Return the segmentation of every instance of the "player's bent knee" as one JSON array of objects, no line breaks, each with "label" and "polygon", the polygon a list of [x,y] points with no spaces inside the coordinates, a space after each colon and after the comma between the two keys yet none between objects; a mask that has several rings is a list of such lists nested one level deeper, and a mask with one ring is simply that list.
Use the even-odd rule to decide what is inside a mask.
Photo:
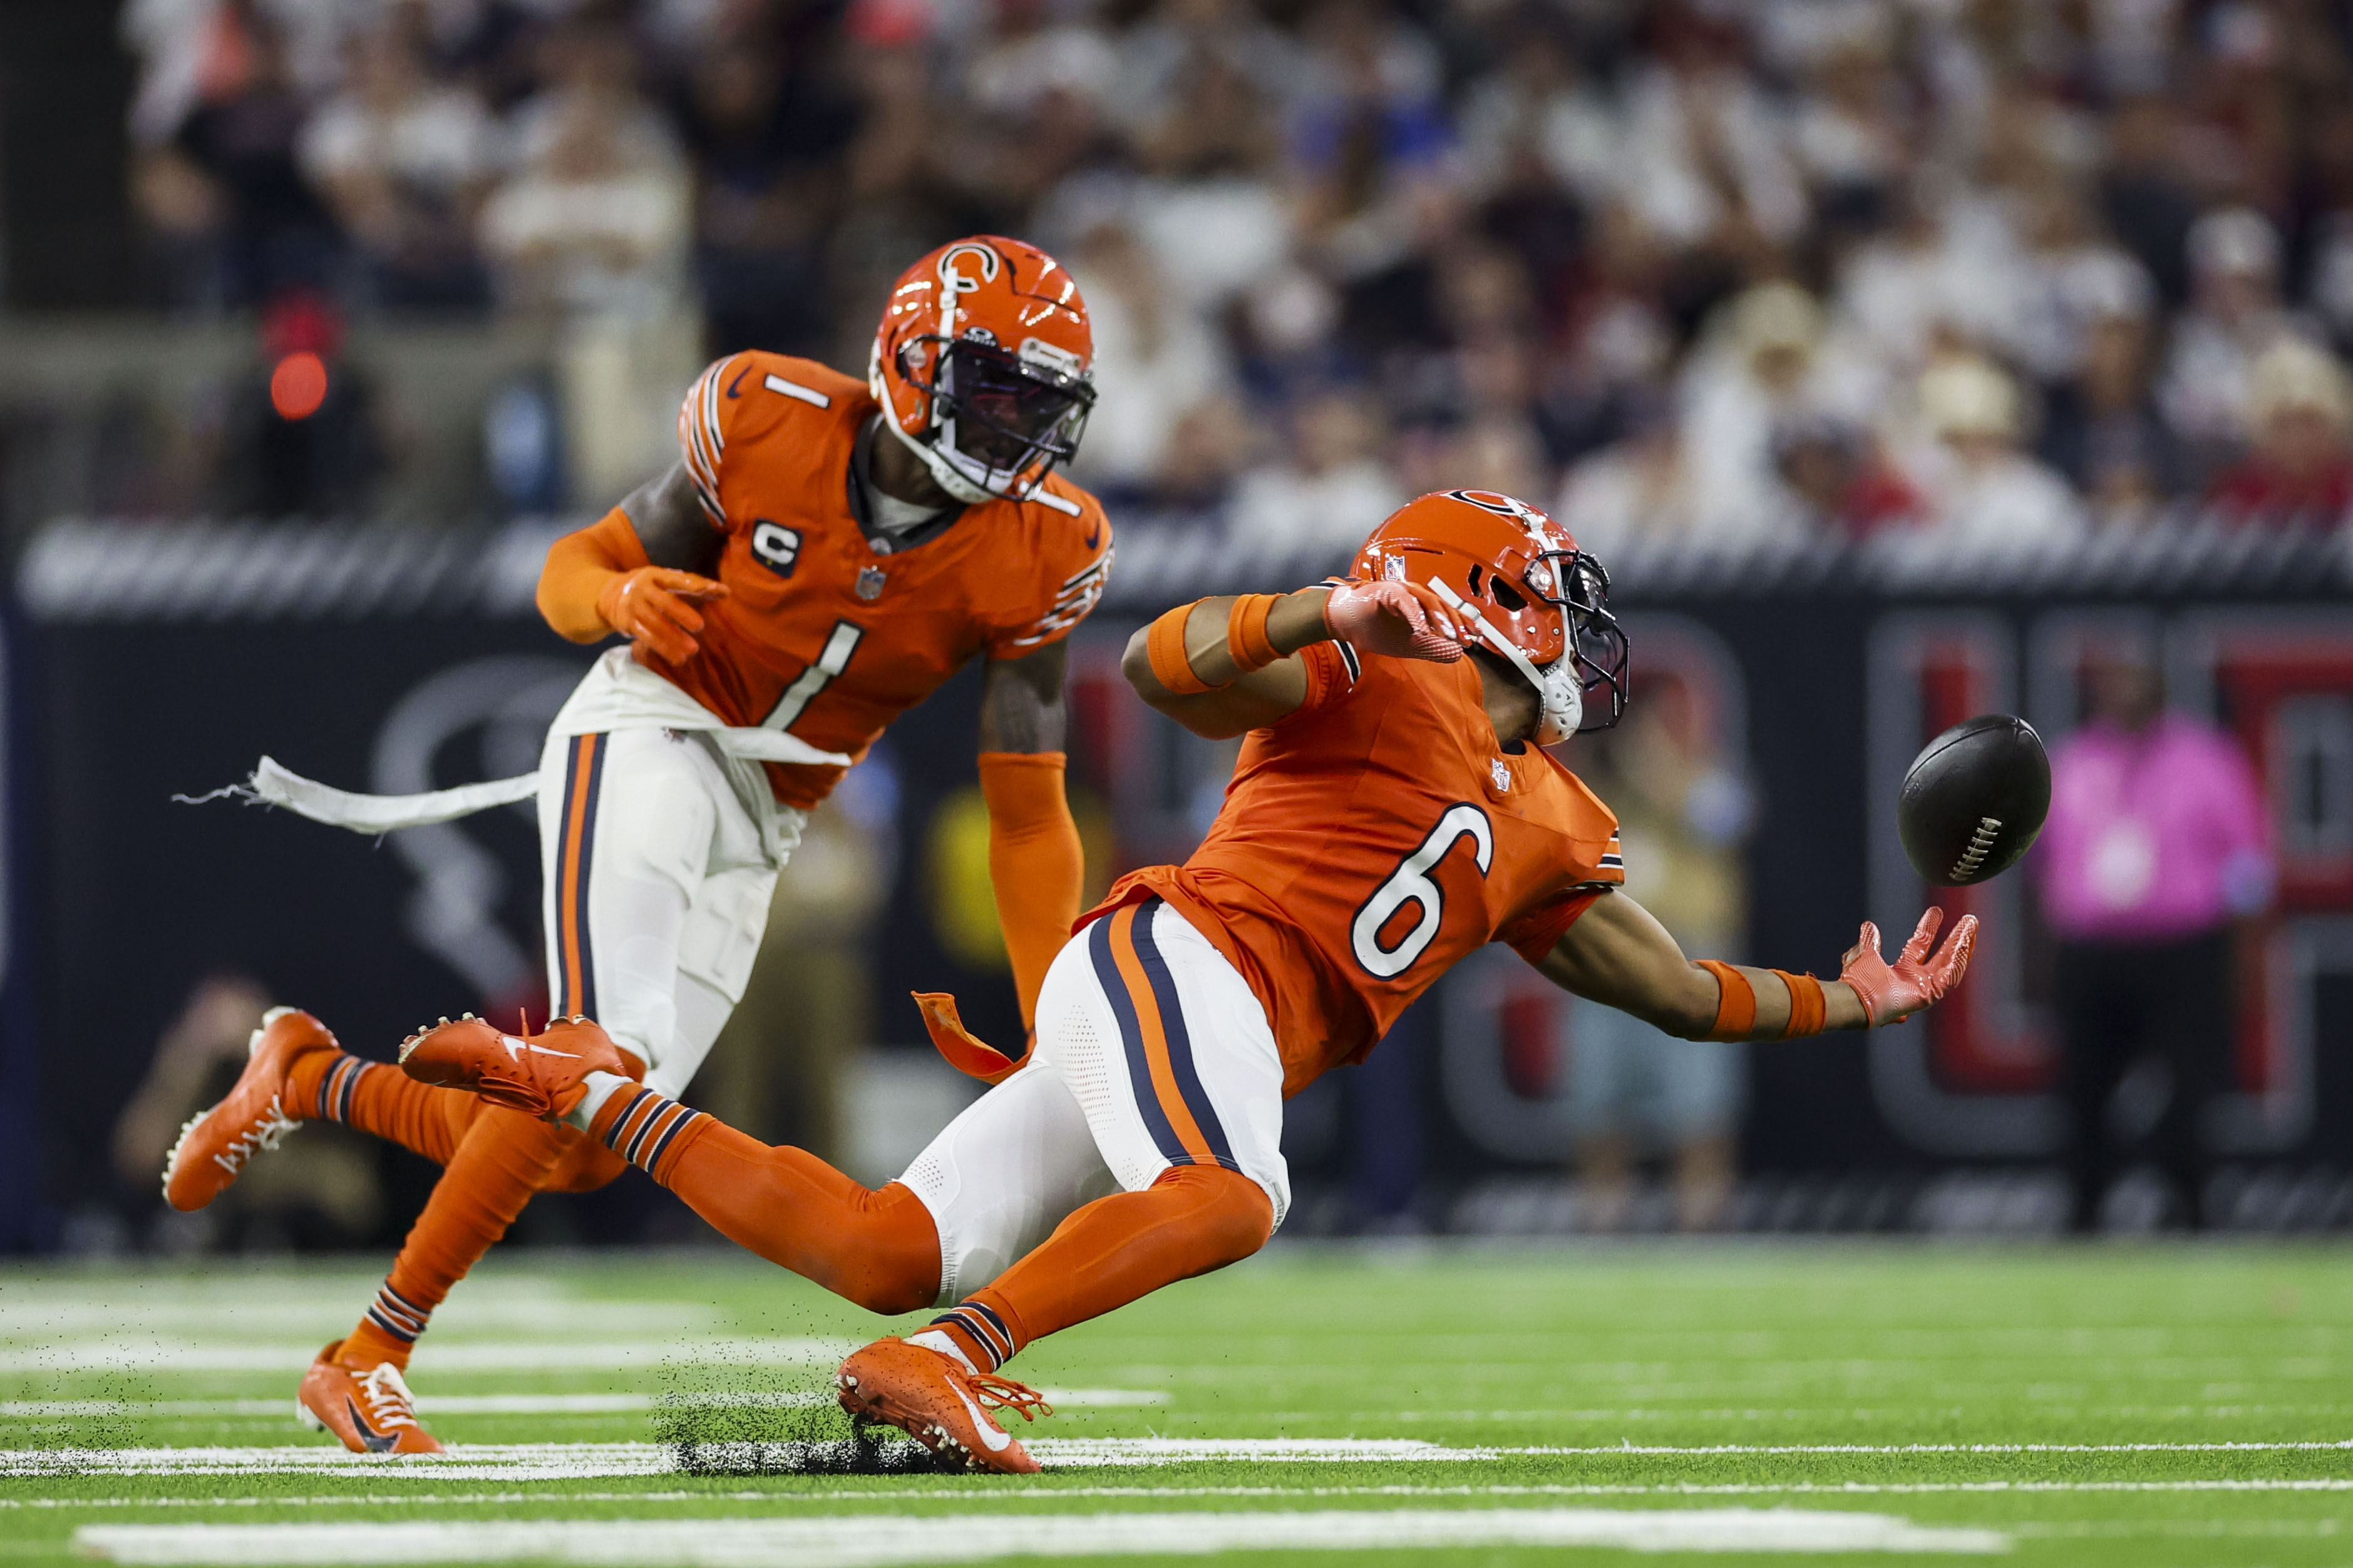
[{"label": "player's bent knee", "polygon": [[597,1141],[582,1135],[572,1148],[562,1156],[543,1185],[542,1191],[577,1194],[592,1193],[610,1184],[628,1168],[628,1163]]},{"label": "player's bent knee", "polygon": [[848,1264],[818,1281],[853,1303],[879,1314],[897,1315],[934,1306],[940,1288],[941,1258],[937,1231],[929,1212],[907,1187],[893,1182],[877,1192],[858,1194],[846,1214],[857,1245],[843,1255]]},{"label": "player's bent knee", "polygon": [[897,1316],[935,1306],[939,1289],[936,1265],[920,1272],[911,1267],[879,1272],[873,1278],[854,1283],[849,1289],[839,1291],[854,1304],[879,1315]]},{"label": "player's bent knee", "polygon": [[1252,1256],[1265,1246],[1274,1230],[1275,1217],[1272,1200],[1259,1182],[1239,1173],[1216,1166],[1174,1166],[1153,1183],[1155,1189],[1190,1189],[1200,1200],[1195,1217],[1199,1227],[1197,1237],[1204,1261],[1200,1273],[1221,1268]]}]

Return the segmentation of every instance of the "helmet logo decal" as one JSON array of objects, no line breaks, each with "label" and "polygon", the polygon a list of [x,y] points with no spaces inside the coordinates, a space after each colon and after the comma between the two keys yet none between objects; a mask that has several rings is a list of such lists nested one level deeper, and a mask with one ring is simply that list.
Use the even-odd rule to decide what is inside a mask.
[{"label": "helmet logo decal", "polygon": [[1514,498],[1494,491],[1458,489],[1446,492],[1451,498],[1497,515],[1511,518],[1519,522],[1531,537],[1548,548],[1552,547],[1551,535],[1559,526],[1544,512]]},{"label": "helmet logo decal", "polygon": [[[944,251],[935,266],[942,286],[940,333],[944,336],[954,336],[954,321],[960,294],[977,292],[983,283],[996,280],[1003,262],[994,247],[976,243],[959,243]],[[978,278],[967,274],[959,264],[969,258],[976,264]]]},{"label": "helmet logo decal", "polygon": [[1542,514],[1516,499],[1498,492],[1462,489],[1447,492],[1451,498],[1497,514],[1515,518],[1525,522],[1542,518]]}]

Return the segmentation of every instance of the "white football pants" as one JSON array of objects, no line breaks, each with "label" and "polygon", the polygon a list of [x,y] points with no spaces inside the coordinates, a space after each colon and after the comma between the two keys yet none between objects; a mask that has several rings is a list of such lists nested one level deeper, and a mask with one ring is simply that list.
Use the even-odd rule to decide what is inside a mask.
[{"label": "white football pants", "polygon": [[723,754],[708,734],[639,726],[577,735],[550,733],[543,753],[537,800],[543,875],[543,894],[552,1014],[587,1016],[648,1066],[645,1083],[672,1099],[683,1093],[744,992],[764,934],[776,878],[800,836],[806,814],[776,802],[759,764]]},{"label": "white football pants", "polygon": [[947,1306],[989,1283],[1084,1204],[1119,1190],[1141,1191],[1176,1164],[1218,1164],[1250,1177],[1267,1191],[1279,1228],[1291,1198],[1281,1147],[1283,1068],[1265,1013],[1245,981],[1205,937],[1155,898],[1093,921],[1061,949],[1042,984],[1033,1059],[965,1110],[899,1178],[923,1200],[937,1226],[942,1253],[940,1304]]}]

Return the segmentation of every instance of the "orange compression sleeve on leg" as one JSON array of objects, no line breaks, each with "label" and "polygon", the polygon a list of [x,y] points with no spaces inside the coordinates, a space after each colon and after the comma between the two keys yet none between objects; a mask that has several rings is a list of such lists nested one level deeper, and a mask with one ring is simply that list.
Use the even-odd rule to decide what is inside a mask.
[{"label": "orange compression sleeve on leg", "polygon": [[611,578],[651,564],[627,513],[617,506],[596,523],[560,538],[550,549],[538,584],[535,602],[547,625],[571,641],[592,644],[614,631],[597,609],[598,595]]},{"label": "orange compression sleeve on leg", "polygon": [[583,1136],[572,1128],[543,1122],[515,1110],[487,1105],[475,1119],[413,1226],[375,1304],[345,1342],[344,1360],[365,1365],[386,1360],[403,1367],[431,1311],[507,1229],[563,1157]]},{"label": "orange compression sleeve on leg", "polygon": [[1066,758],[1062,752],[1021,753],[985,752],[978,757],[979,781],[989,816],[988,865],[999,921],[1012,968],[1025,1027],[1033,1022],[1037,1001],[1047,970],[1069,938],[1081,907],[1084,870],[1082,848],[1065,792]]},{"label": "orange compression sleeve on leg", "polygon": [[1715,960],[1699,960],[1696,963],[1717,977],[1720,988],[1719,1006],[1715,1023],[1706,1038],[1715,1042],[1735,1043],[1746,1040],[1755,1028],[1756,999],[1752,985],[1735,966]]},{"label": "orange compression sleeve on leg", "polygon": [[1170,1283],[1215,1270],[1259,1251],[1271,1234],[1274,1213],[1266,1193],[1251,1179],[1217,1165],[1172,1166],[1145,1190],[1112,1194],[1071,1213],[1050,1238],[932,1325],[949,1333],[980,1371],[992,1371],[1029,1342],[1113,1310]]},{"label": "orange compression sleeve on leg", "polygon": [[311,1053],[298,1060],[289,1076],[290,1112],[301,1120],[334,1121],[396,1143],[438,1164],[448,1165],[476,1117],[489,1103],[467,1091],[437,1088],[411,1079],[393,1066],[336,1050]]},{"label": "orange compression sleeve on leg", "polygon": [[877,1191],[865,1188],[804,1150],[764,1144],[703,1113],[690,1111],[651,1089],[617,1090],[595,1117],[590,1137],[646,1170],[729,1239],[859,1305],[884,1314],[917,1310],[936,1300],[941,1267],[939,1242],[931,1215],[911,1189],[894,1182]]}]

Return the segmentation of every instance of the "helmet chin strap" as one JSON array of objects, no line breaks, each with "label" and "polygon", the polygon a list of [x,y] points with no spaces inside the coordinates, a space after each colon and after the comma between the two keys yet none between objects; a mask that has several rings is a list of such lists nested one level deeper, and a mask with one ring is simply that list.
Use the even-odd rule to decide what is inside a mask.
[{"label": "helmet chin strap", "polygon": [[1566,654],[1546,671],[1540,692],[1540,715],[1535,742],[1541,746],[1548,746],[1572,736],[1581,727],[1583,717],[1582,687],[1575,673],[1571,658]]},{"label": "helmet chin strap", "polygon": [[1441,579],[1432,578],[1430,584],[1458,617],[1472,626],[1481,640],[1515,667],[1538,694],[1540,705],[1537,727],[1534,738],[1539,746],[1547,746],[1566,739],[1582,726],[1582,686],[1575,675],[1574,661],[1566,643],[1562,657],[1546,668],[1539,669],[1525,652],[1492,625],[1479,609]]},{"label": "helmet chin strap", "polygon": [[987,489],[961,471],[935,444],[922,440],[905,431],[896,419],[886,416],[883,421],[885,427],[905,447],[922,460],[936,482],[954,498],[968,505],[980,505],[1006,498]]}]

